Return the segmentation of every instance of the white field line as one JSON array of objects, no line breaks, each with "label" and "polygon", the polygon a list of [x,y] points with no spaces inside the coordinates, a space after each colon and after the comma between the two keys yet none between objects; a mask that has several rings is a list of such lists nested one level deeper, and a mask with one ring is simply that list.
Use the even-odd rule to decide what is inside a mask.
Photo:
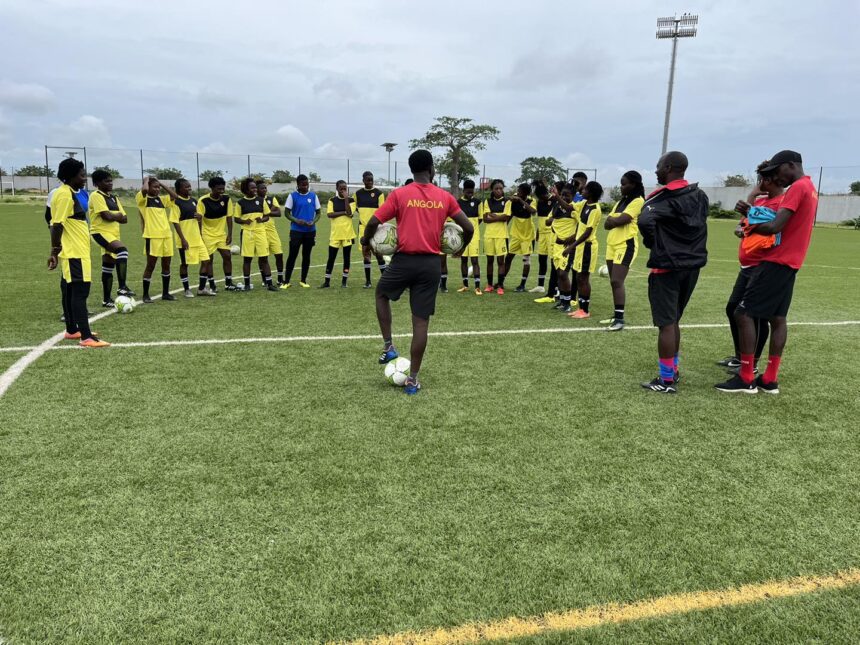
[{"label": "white field line", "polygon": [[[22,348],[0,348],[0,352],[26,351],[28,353],[19,359],[0,376],[0,399],[12,385],[18,379],[25,369],[48,351],[56,348],[57,343],[64,339],[64,331],[53,336],[37,346]],[[90,323],[95,322],[113,314],[117,313],[116,309],[110,309],[89,318]],[[180,287],[169,292],[173,294],[181,292],[184,288]],[[312,265],[308,268],[318,268],[326,265]],[[153,296],[153,300],[161,298],[161,294]],[[259,276],[259,271],[250,275],[254,277]],[[215,281],[223,283],[223,278]]]},{"label": "white field line", "polygon": [[[380,340],[380,334],[369,334],[301,336],[262,337],[172,340],[113,343],[110,348],[129,348],[218,345],[234,344],[307,342],[325,342],[371,340]],[[575,327],[532,329],[486,330],[475,330],[430,332],[429,336],[442,338],[449,337],[465,337],[498,336],[595,332],[607,332],[607,327]],[[860,320],[848,320],[844,321],[804,322],[789,323],[791,327],[802,326],[824,327],[860,325]],[[681,329],[716,329],[729,327],[727,323],[682,324]],[[646,331],[655,329],[652,325],[626,326],[627,331]],[[78,345],[53,346],[49,349],[64,350],[82,349]],[[406,333],[393,334],[394,338],[409,338],[412,334]],[[21,351],[21,348],[9,348],[13,350]]]}]

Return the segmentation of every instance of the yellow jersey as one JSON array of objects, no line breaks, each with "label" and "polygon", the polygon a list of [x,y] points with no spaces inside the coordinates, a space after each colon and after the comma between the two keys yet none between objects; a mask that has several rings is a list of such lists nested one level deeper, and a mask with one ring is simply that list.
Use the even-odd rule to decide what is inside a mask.
[{"label": "yellow jersey", "polygon": [[[280,205],[278,200],[276,196],[267,194],[266,197],[263,198],[267,205],[269,209],[270,214],[275,208],[280,209]],[[275,223],[275,218],[271,218],[264,224],[267,232],[271,231],[272,232],[277,233],[277,229]]]},{"label": "yellow jersey", "polygon": [[63,258],[78,258],[89,263],[90,259],[90,234],[86,213],[77,196],[78,192],[64,184],[55,190],[51,203],[51,225],[58,224],[63,225],[63,231],[61,239],[61,251],[58,257]]},{"label": "yellow jersey", "polygon": [[227,217],[232,217],[233,213],[232,203],[230,197],[225,194],[216,199],[210,193],[200,198],[197,203],[197,212],[203,216],[202,225],[202,231],[205,236],[219,239],[226,238],[227,234]]},{"label": "yellow jersey", "polygon": [[[356,234],[352,224],[352,217],[342,216],[330,219],[331,228],[330,231],[330,242],[342,241],[355,239]],[[327,204],[327,213],[345,212],[346,207],[343,199],[336,196],[329,200]],[[356,199],[352,197],[348,197],[348,202],[351,206],[351,211],[354,215],[356,209],[355,205]]]},{"label": "yellow jersey", "polygon": [[363,227],[375,213],[378,208],[382,206],[385,201],[385,194],[379,189],[375,187],[369,190],[363,188],[356,190],[354,194],[355,206],[358,214],[359,224]]},{"label": "yellow jersey", "polygon": [[638,233],[638,218],[641,212],[645,202],[644,197],[637,197],[626,203],[624,199],[615,203],[611,211],[607,216],[608,219],[625,214],[629,215],[633,220],[627,224],[610,229],[607,234],[607,245],[622,243],[630,239],[636,238]]},{"label": "yellow jersey", "polygon": [[[527,209],[525,203],[511,201],[511,220],[510,235],[511,239],[515,239],[529,241],[535,239],[535,229],[531,214]],[[528,205],[535,209],[535,203],[533,199],[528,199]]]},{"label": "yellow jersey", "polygon": [[265,230],[265,223],[256,222],[257,218],[268,215],[270,211],[268,204],[265,200],[257,196],[250,198],[244,196],[235,202],[233,214],[233,219],[248,219],[251,223],[242,224],[242,229],[246,231],[250,231]]},{"label": "yellow jersey", "polygon": [[[511,201],[506,197],[499,199],[489,197],[482,202],[481,215],[482,220],[487,213],[511,216],[512,212],[511,205]],[[484,235],[485,239],[508,239],[508,222],[485,222]]]},{"label": "yellow jersey", "polygon": [[117,238],[120,236],[120,223],[115,221],[107,221],[102,218],[101,213],[105,212],[126,215],[126,212],[123,207],[117,196],[97,190],[89,195],[89,213],[91,225],[91,234],[110,234]]},{"label": "yellow jersey", "polygon": [[[167,196],[161,199],[169,209],[170,216],[169,220],[172,224],[177,223],[190,246],[194,246],[202,243],[200,228],[201,225],[197,218],[197,211],[198,201],[193,197],[184,198],[178,195],[176,201]],[[177,238],[177,248],[181,248],[181,241]]]},{"label": "yellow jersey", "polygon": [[561,243],[576,232],[576,217],[578,214],[578,204],[573,204],[573,210],[569,212],[556,203],[552,209],[552,220],[551,229],[555,235],[557,243]]},{"label": "yellow jersey", "polygon": [[144,195],[140,190],[136,196],[136,203],[144,221],[144,228],[143,237],[152,239],[155,238],[171,238],[171,231],[169,221],[168,207],[165,204],[161,195],[155,196]]},{"label": "yellow jersey", "polygon": [[589,235],[584,242],[594,242],[597,238],[597,227],[599,226],[602,216],[602,211],[599,203],[586,203],[583,201],[578,203],[577,232],[576,230],[577,240],[581,236],[585,234],[586,229],[591,228]]}]

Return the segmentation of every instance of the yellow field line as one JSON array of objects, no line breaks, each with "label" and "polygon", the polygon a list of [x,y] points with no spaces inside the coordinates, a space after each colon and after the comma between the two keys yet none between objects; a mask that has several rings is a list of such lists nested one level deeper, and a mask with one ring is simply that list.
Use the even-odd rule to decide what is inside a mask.
[{"label": "yellow field line", "polygon": [[662,617],[717,608],[730,607],[827,590],[840,589],[860,584],[860,569],[851,569],[830,575],[801,577],[746,585],[737,588],[676,594],[628,604],[608,604],[526,618],[512,617],[492,622],[467,624],[455,627],[380,636],[352,641],[339,641],[351,645],[440,645],[477,643],[557,632],[572,631],[600,626]]}]

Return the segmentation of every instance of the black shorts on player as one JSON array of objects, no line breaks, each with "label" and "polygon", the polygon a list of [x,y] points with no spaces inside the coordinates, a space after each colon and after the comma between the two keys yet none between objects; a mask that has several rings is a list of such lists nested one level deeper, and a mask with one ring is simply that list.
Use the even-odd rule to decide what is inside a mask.
[{"label": "black shorts on player", "polygon": [[435,313],[435,307],[437,291],[440,283],[441,271],[439,256],[434,254],[420,255],[409,255],[401,253],[396,253],[378,282],[376,292],[393,301],[397,301],[408,287],[410,294],[410,306],[413,315],[419,318],[428,319]]},{"label": "black shorts on player", "polygon": [[653,324],[658,327],[663,327],[677,323],[681,318],[695,288],[699,275],[699,269],[689,269],[687,270],[674,270],[663,273],[651,273],[648,278],[648,294],[651,307]]},{"label": "black shorts on player", "polygon": [[736,311],[752,318],[769,319],[786,317],[789,310],[792,299],[797,270],[789,266],[770,262],[763,262],[753,269]]}]

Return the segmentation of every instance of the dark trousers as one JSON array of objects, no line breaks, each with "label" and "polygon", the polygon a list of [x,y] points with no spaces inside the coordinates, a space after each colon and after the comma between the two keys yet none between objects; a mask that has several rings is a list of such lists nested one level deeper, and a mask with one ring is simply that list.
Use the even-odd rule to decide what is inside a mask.
[{"label": "dark trousers", "polygon": [[87,300],[90,290],[90,283],[81,281],[67,282],[61,279],[61,290],[63,302],[63,310],[65,317],[66,331],[71,334],[80,331],[82,340],[92,336],[88,321]]},{"label": "dark trousers", "polygon": [[301,282],[307,282],[310,265],[312,248],[315,244],[315,233],[291,233],[289,244],[289,252],[286,265],[285,274],[285,279],[288,284],[291,280],[291,278],[300,249],[302,253],[301,274]]}]

